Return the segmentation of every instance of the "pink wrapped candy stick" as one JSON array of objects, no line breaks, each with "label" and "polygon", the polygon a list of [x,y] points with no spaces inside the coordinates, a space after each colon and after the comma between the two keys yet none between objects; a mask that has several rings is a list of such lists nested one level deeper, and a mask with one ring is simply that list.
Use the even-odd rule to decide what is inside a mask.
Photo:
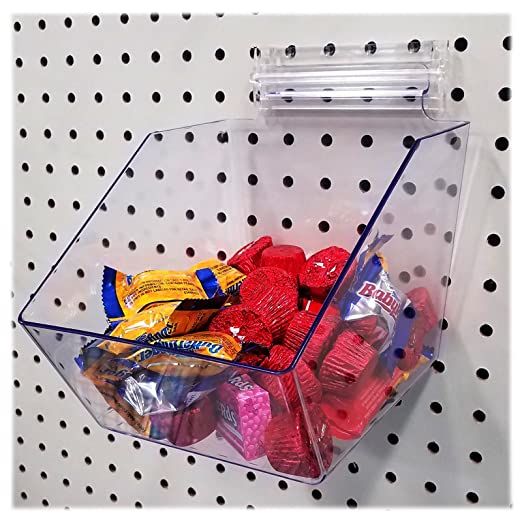
[{"label": "pink wrapped candy stick", "polygon": [[225,438],[235,449],[239,451],[246,460],[252,460],[260,457],[265,454],[263,443],[265,429],[271,418],[270,400],[268,392],[253,382],[247,374],[233,376],[218,388],[217,392],[218,420],[216,431],[218,436]]}]

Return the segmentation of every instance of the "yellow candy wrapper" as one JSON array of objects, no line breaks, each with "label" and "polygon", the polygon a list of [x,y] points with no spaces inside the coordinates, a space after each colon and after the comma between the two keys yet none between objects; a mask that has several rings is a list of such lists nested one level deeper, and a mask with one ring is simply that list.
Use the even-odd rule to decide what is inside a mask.
[{"label": "yellow candy wrapper", "polygon": [[[157,305],[124,319],[107,332],[111,336],[138,341],[144,343],[149,343],[160,339],[183,334],[204,328],[207,323],[218,310],[218,308],[208,309],[184,310],[180,309],[183,303],[179,302],[170,303]],[[129,344],[109,341],[103,341],[98,347],[116,354],[128,350]]]},{"label": "yellow candy wrapper", "polygon": [[[154,343],[154,347],[165,349],[173,349],[191,352],[212,357],[231,361],[235,359],[241,350],[240,344],[230,335],[216,332],[209,332],[203,331],[159,340]],[[199,362],[205,362],[200,359]]]},{"label": "yellow candy wrapper", "polygon": [[[210,300],[215,300],[215,304],[222,305],[224,297],[237,294],[242,281],[246,276],[234,268],[224,264],[217,260],[211,259],[200,263],[186,271],[162,270],[153,270],[145,271],[133,276],[125,274],[110,267],[104,266],[102,285],[102,300],[106,316],[109,322],[121,320],[158,304],[165,303]],[[208,306],[209,309],[217,306]]]},{"label": "yellow candy wrapper", "polygon": [[195,271],[203,285],[206,286],[205,283],[204,269],[209,270],[213,274],[222,290],[224,292],[228,295],[233,295],[237,294],[243,280],[245,279],[246,275],[234,268],[215,259],[210,259],[198,263],[192,266],[190,270]]},{"label": "yellow candy wrapper", "polygon": [[[111,394],[110,389],[114,389],[114,394],[123,399],[140,415],[181,410],[199,398],[213,391],[234,369],[209,361],[190,357],[191,353],[205,354],[224,360],[234,360],[241,348],[234,338],[226,334],[210,332],[198,332],[164,340],[145,348],[131,348],[126,351],[116,355],[93,346],[85,349],[77,362],[82,369],[83,375],[91,380],[100,390],[104,390],[104,396]],[[187,356],[172,353],[173,348],[187,352]],[[86,364],[90,356],[91,362]]]}]

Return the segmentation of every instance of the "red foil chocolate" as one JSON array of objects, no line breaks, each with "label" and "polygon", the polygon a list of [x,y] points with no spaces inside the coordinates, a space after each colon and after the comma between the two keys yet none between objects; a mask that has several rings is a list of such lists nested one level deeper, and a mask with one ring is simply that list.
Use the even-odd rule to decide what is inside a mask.
[{"label": "red foil chocolate", "polygon": [[259,266],[263,250],[272,246],[273,242],[271,236],[261,236],[260,238],[244,246],[239,250],[228,260],[227,264],[234,267],[244,274],[248,274],[254,270]]},{"label": "red foil chocolate", "polygon": [[211,400],[207,395],[192,405],[188,408],[178,413],[172,414],[172,422],[170,432],[168,436],[169,441],[177,446],[184,447],[197,443],[213,433],[216,428],[217,420],[213,405]]},{"label": "red foil chocolate", "polygon": [[297,278],[300,270],[306,261],[306,257],[304,251],[300,247],[292,245],[277,245],[264,249],[261,255],[260,267],[275,267],[283,269],[288,273]]},{"label": "red foil chocolate", "polygon": [[291,275],[279,268],[271,267],[265,267],[254,270],[244,280],[240,289],[241,302],[260,315],[263,321],[269,328],[275,341],[282,338],[291,319],[297,310],[298,296],[296,284]]},{"label": "red foil chocolate", "polygon": [[[293,371],[279,376],[259,372],[253,376],[257,383],[263,388],[268,391],[275,402],[278,406],[287,410],[295,407],[300,404],[300,399],[294,376],[295,373],[299,382],[302,394],[307,402],[313,402],[317,403],[321,400],[322,394],[322,390],[321,385],[317,378],[311,370],[303,361],[299,361]],[[270,351],[269,357],[263,363],[263,367],[268,369],[281,371],[287,369],[293,361],[295,353],[283,345],[274,345]]]},{"label": "red foil chocolate", "polygon": [[[306,424],[302,410],[291,413],[285,413],[272,418],[265,431],[264,438],[265,451],[269,461],[273,468],[280,472],[308,478],[316,478],[320,476],[321,470],[320,460],[325,471],[330,467],[333,456],[333,443],[327,420],[324,414],[318,406],[312,404],[308,409],[308,414],[312,428],[312,435],[307,431]],[[319,460],[314,449],[311,436],[316,443],[319,451]]]},{"label": "red foil chocolate", "polygon": [[[309,312],[315,315],[319,314],[323,306],[323,302],[301,297],[299,301],[299,310]],[[331,303],[329,305],[323,313],[330,316],[340,317],[340,311],[338,307]]]},{"label": "red foil chocolate", "polygon": [[[325,353],[328,350],[332,336],[337,326],[340,322],[339,316],[331,315],[324,315],[315,330],[306,347],[302,357],[309,367],[314,371],[318,369]],[[284,337],[284,345],[295,352],[299,350],[317,315],[304,311],[299,311],[294,316],[289,324]]]},{"label": "red foil chocolate", "polygon": [[325,394],[321,406],[329,422],[332,435],[338,439],[345,440],[359,438],[385,402],[393,395],[396,386],[402,378],[402,372],[396,368],[394,373],[391,377],[377,373],[372,374],[352,397],[348,398],[339,396],[335,394]]},{"label": "red foil chocolate", "polygon": [[341,396],[349,396],[356,392],[359,387],[364,384],[364,380],[373,372],[378,361],[378,352],[359,335],[345,329],[334,342],[333,346],[324,359],[320,369],[319,378],[325,392]]},{"label": "red foil chocolate", "polygon": [[272,343],[272,335],[267,325],[258,313],[243,305],[232,305],[221,309],[212,319],[208,328],[209,331],[220,332],[231,335],[242,344],[252,343],[266,347],[270,347]]},{"label": "red foil chocolate", "polygon": [[[349,257],[350,253],[341,247],[333,246],[319,251],[311,256],[302,267],[299,274],[299,279],[300,285],[308,290],[312,298],[318,300],[324,300],[333,285],[339,276]],[[355,265],[352,266],[351,274],[355,271]]]},{"label": "red foil chocolate", "polygon": [[235,360],[235,362],[241,363],[247,365],[256,367],[258,366],[262,366],[263,363],[267,358],[269,354],[269,348],[259,347],[259,348],[247,350],[248,351],[243,350],[239,353]]}]

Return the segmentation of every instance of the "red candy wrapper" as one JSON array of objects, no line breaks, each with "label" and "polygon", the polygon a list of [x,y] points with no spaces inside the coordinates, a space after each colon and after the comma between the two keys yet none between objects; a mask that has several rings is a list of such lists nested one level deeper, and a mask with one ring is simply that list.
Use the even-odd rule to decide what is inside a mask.
[{"label": "red candy wrapper", "polygon": [[398,360],[397,365],[401,370],[408,371],[414,368],[418,363],[422,354],[424,337],[437,323],[437,316],[432,301],[426,288],[422,287],[418,287],[410,291],[407,295],[415,312],[415,319],[410,334],[407,347],[404,348],[404,356]]},{"label": "red candy wrapper", "polygon": [[[170,415],[170,428],[167,437],[170,442],[177,446],[184,447],[197,443],[213,433],[216,428],[217,420],[212,402],[207,395],[181,412],[170,414],[164,414],[164,419],[161,419],[160,423],[165,431],[168,421],[167,415]],[[157,415],[153,415],[150,420],[154,423],[153,417],[157,417]]]},{"label": "red candy wrapper", "polygon": [[291,245],[276,245],[263,250],[261,256],[260,267],[275,267],[283,269],[297,279],[300,270],[306,261],[306,257],[304,251],[300,247]]},{"label": "red candy wrapper", "polygon": [[[264,442],[266,454],[270,463],[274,469],[280,472],[310,478],[318,478],[321,473],[321,466],[316,455],[311,438],[307,430],[303,412],[300,410],[294,413],[285,413],[272,418],[265,431]],[[312,404],[308,409],[308,413],[312,427],[312,436],[319,450],[319,457],[325,471],[330,467],[333,456],[333,443],[327,420],[324,414],[318,406]]]},{"label": "red candy wrapper", "polygon": [[227,264],[234,267],[244,274],[248,274],[257,268],[260,264],[262,252],[267,248],[271,247],[273,243],[271,236],[263,236],[244,246],[239,250],[228,260]]},{"label": "red candy wrapper", "polygon": [[[307,288],[312,298],[318,300],[324,300],[333,285],[339,276],[347,261],[350,254],[344,248],[333,246],[319,251],[311,256],[302,267],[299,274],[299,281],[301,286]],[[352,277],[356,267],[353,264],[349,276]]]},{"label": "red candy wrapper", "polygon": [[209,325],[208,329],[209,331],[225,333],[231,335],[243,345],[252,343],[269,348],[272,343],[272,335],[267,325],[258,313],[243,305],[232,305],[222,309],[214,316]]},{"label": "red candy wrapper", "polygon": [[[299,310],[309,312],[316,315],[320,312],[323,306],[322,302],[309,299],[301,297],[299,303]],[[324,315],[340,317],[340,309],[331,302],[324,312]]]},{"label": "red candy wrapper", "polygon": [[375,349],[379,350],[388,334],[388,330],[383,326],[377,315],[372,315],[348,322],[348,329],[353,332],[359,335],[369,344]]},{"label": "red candy wrapper", "polygon": [[334,394],[325,394],[321,406],[329,422],[332,435],[338,439],[345,440],[359,438],[382,406],[393,394],[395,388],[403,378],[401,370],[396,369],[392,377],[383,378],[376,373],[370,376],[364,384],[353,397],[348,398],[340,397]]},{"label": "red candy wrapper", "polygon": [[437,323],[437,315],[435,309],[428,291],[425,287],[418,287],[407,293],[407,296],[411,301],[416,313],[415,320],[415,327],[418,328],[425,333],[429,332]]},{"label": "red candy wrapper", "polygon": [[336,339],[332,348],[324,359],[320,369],[319,377],[325,392],[345,397],[353,394],[363,385],[365,380],[373,371],[378,361],[378,352],[371,347],[361,336],[345,329]]},{"label": "red candy wrapper", "polygon": [[[299,361],[296,366],[295,370],[279,376],[272,375],[260,372],[256,375],[253,375],[257,383],[269,393],[277,405],[288,410],[300,404],[300,400],[294,377],[294,372],[296,372],[302,393],[307,402],[312,402],[317,403],[321,400],[322,392],[321,384],[308,366],[303,361]],[[264,361],[263,367],[269,369],[282,371],[289,367],[295,355],[296,354],[283,345],[274,345],[270,351],[268,359]]]},{"label": "red candy wrapper", "polygon": [[271,331],[274,341],[282,339],[289,322],[297,310],[298,296],[296,284],[291,275],[279,268],[266,267],[254,270],[244,280],[240,289],[240,297],[242,303],[258,313]]},{"label": "red candy wrapper", "polygon": [[[314,333],[308,343],[302,356],[303,360],[307,363],[310,368],[315,371],[319,368],[322,358],[329,347],[329,343],[334,332],[340,321],[339,316],[325,315],[318,324]],[[295,352],[299,350],[317,315],[304,311],[299,311],[294,316],[290,322],[284,337],[284,345]]]},{"label": "red candy wrapper", "polygon": [[255,367],[262,366],[263,363],[267,358],[269,354],[269,348],[260,346],[252,349],[244,350],[241,351],[236,358],[235,361],[236,362]]}]

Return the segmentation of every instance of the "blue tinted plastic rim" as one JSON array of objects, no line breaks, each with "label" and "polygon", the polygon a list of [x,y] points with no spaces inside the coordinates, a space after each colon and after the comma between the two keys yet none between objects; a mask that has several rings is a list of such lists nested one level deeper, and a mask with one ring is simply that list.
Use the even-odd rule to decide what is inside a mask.
[{"label": "blue tinted plastic rim", "polygon": [[[450,132],[469,125],[469,121],[463,122],[447,122],[455,124],[445,129],[416,139],[403,160],[374,211],[363,232],[359,238],[338,278],[331,289],[304,340],[300,348],[294,357],[291,364],[285,370],[275,370],[247,365],[238,362],[221,360],[209,356],[184,352],[180,350],[172,350],[173,354],[207,361],[211,363],[280,376],[290,372],[295,368],[302,354],[329,306],[331,301],[360,251],[378,218],[416,151],[422,141]],[[17,321],[35,341],[36,341],[27,328],[37,328],[116,342],[120,342],[141,348],[147,348],[149,345],[135,341],[94,332],[30,321],[25,319],[23,315],[36,296],[94,216],[144,145],[151,137],[174,130],[191,129],[199,126],[230,121],[253,121],[246,119],[218,120],[152,132],[147,134],[136,150],[129,159],[119,174],[111,184],[86,220],[74,236],[69,244],[58,259],[19,313]]]}]

